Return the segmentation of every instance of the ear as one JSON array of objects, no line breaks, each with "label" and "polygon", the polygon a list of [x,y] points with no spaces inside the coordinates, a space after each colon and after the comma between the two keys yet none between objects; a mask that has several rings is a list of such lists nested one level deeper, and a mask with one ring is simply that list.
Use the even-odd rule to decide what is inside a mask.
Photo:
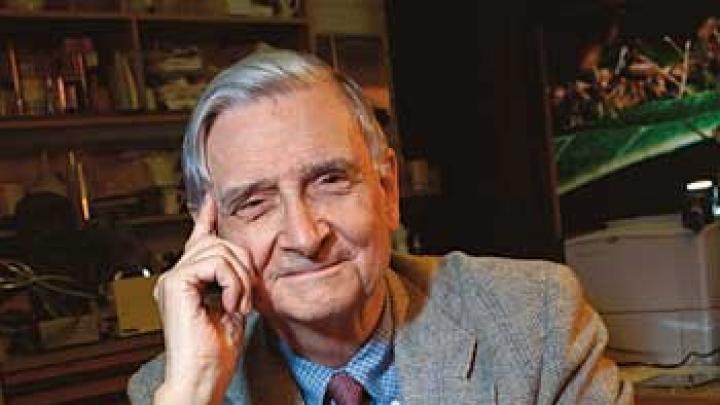
[{"label": "ear", "polygon": [[393,149],[387,148],[380,160],[380,164],[378,168],[378,172],[380,184],[383,194],[383,210],[389,227],[392,232],[399,227],[400,223],[399,195],[398,172],[397,158]]}]

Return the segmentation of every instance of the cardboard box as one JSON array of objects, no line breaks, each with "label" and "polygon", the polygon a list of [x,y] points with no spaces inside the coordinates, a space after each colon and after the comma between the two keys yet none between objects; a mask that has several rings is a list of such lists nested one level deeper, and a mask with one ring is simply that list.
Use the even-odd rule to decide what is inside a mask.
[{"label": "cardboard box", "polygon": [[112,286],[115,302],[116,311],[118,323],[118,334],[121,336],[128,336],[160,330],[161,328],[161,323],[156,304],[152,294],[154,286],[157,280],[157,276],[150,277],[135,277],[113,281]]}]

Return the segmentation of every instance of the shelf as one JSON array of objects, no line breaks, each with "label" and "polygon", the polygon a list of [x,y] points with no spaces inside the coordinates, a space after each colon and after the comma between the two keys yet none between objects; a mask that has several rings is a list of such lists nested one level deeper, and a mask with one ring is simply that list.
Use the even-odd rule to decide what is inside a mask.
[{"label": "shelf", "polygon": [[172,214],[170,215],[161,215],[132,218],[120,220],[117,222],[122,225],[135,227],[146,226],[172,224],[189,224],[191,220],[190,216],[186,214]]},{"label": "shelf", "polygon": [[[257,17],[236,15],[189,13],[152,13],[128,11],[124,9],[108,9],[97,11],[75,10],[17,10],[0,6],[0,37],[17,39],[17,49],[27,48],[44,52],[55,48],[61,39],[80,35],[90,37],[101,60],[100,72],[108,82],[112,79],[110,51],[118,50],[126,54],[140,96],[148,84],[144,76],[149,68],[143,65],[142,54],[162,39],[174,44],[197,43],[224,46],[248,45],[262,40],[276,46],[304,49],[309,46],[309,22],[308,18]],[[122,144],[130,146],[135,142],[147,147],[174,145],[178,148],[190,112],[145,112],[120,110],[106,115],[81,114],[56,116],[17,116],[0,118],[0,157],[35,149],[40,145],[49,148],[72,148],[91,145]],[[123,95],[112,94],[113,98],[124,100]]]},{"label": "shelf", "polygon": [[[140,227],[155,226],[161,226],[165,225],[172,226],[184,226],[192,224],[192,218],[187,214],[170,214],[166,215],[153,215],[123,219],[118,220],[117,223],[119,225],[136,228]],[[16,237],[17,233],[14,229],[0,229],[0,239],[7,239]]]},{"label": "shelf", "polygon": [[[167,215],[154,215],[130,218],[118,220],[117,224],[122,226],[135,227],[157,226],[170,225],[170,226],[177,225],[177,226],[192,225],[192,218],[187,214],[171,214]],[[14,238],[17,234],[14,229],[0,229],[0,239]]]},{"label": "shelf", "polygon": [[0,119],[0,133],[10,130],[23,129],[63,128],[72,127],[89,127],[123,125],[129,125],[167,123],[185,123],[190,115],[186,112],[169,112],[167,113],[144,113],[128,114],[106,115],[83,115],[45,116],[32,116],[5,118]]},{"label": "shelf", "polygon": [[185,112],[176,113],[145,113],[99,116],[77,115],[71,116],[23,117],[0,120],[0,157],[24,152],[37,151],[38,144],[48,149],[59,148],[64,149],[92,145],[99,147],[106,144],[115,146],[139,144],[149,147],[179,147],[189,114]]},{"label": "shelf", "polygon": [[7,19],[34,19],[57,20],[67,20],[78,21],[97,20],[120,21],[128,21],[132,19],[132,15],[130,14],[115,12],[99,12],[60,10],[48,10],[30,11],[6,9],[0,8],[0,18]]},{"label": "shelf", "polygon": [[305,26],[309,24],[306,18],[257,17],[237,15],[224,15],[220,14],[212,15],[183,14],[179,13],[133,13],[110,11],[83,11],[61,10],[47,10],[31,11],[4,9],[0,7],[0,18],[6,19],[53,20],[64,20],[81,22],[90,20],[107,21],[171,22],[179,22],[208,24],[289,25]]},{"label": "shelf", "polygon": [[[100,83],[105,83],[116,111],[103,116],[87,113],[50,116],[20,116],[0,117],[0,158],[24,152],[35,153],[39,147],[50,150],[55,149],[121,147],[146,149],[179,148],[189,115],[189,111],[165,112],[129,111],[123,107],[143,105],[144,89],[150,87],[149,67],[145,66],[144,53],[160,43],[181,47],[189,44],[210,48],[209,63],[217,64],[225,58],[236,57],[238,51],[262,41],[275,46],[306,50],[310,45],[310,22],[309,18],[261,17],[225,14],[175,13],[131,11],[124,7],[106,8],[97,11],[72,9],[52,10],[19,10],[0,6],[0,39],[13,41],[18,54],[29,49],[39,54],[57,51],[65,38],[89,37],[100,61],[99,74]],[[139,100],[125,103],[130,97],[112,86],[120,74],[127,79],[132,73]],[[118,68],[112,56],[118,50],[128,63]],[[217,50],[229,49],[232,55],[225,55]],[[0,48],[0,57],[6,52],[4,43]],[[128,2],[117,2],[125,7]],[[306,15],[304,8],[299,15]],[[122,82],[119,86],[130,86]]]},{"label": "shelf", "polygon": [[148,14],[136,14],[132,16],[141,22],[175,22],[198,23],[235,24],[246,24],[251,25],[255,24],[262,25],[291,25],[304,26],[308,24],[307,20],[303,18],[258,17],[227,15],[202,15],[180,14]]}]

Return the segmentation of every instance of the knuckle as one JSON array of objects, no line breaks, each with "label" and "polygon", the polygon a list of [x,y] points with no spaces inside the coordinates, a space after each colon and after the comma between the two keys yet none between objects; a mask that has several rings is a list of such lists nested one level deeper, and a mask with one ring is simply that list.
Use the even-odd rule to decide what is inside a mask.
[{"label": "knuckle", "polygon": [[230,268],[232,268],[232,264],[230,260],[223,254],[216,254],[218,255],[213,255],[211,259],[212,260],[212,264],[216,270],[224,270]]},{"label": "knuckle", "polygon": [[171,294],[175,291],[181,286],[180,277],[180,273],[182,266],[174,268],[173,269],[163,274],[162,280],[159,280],[158,284],[161,295]]}]

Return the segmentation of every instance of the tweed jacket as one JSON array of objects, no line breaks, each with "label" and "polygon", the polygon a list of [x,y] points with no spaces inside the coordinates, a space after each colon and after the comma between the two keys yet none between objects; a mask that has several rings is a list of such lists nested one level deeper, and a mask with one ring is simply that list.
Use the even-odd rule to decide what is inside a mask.
[{"label": "tweed jacket", "polygon": [[[629,404],[633,402],[631,385],[619,379],[616,366],[602,355],[609,336],[600,318],[584,299],[581,287],[571,271],[562,265],[543,261],[471,257],[461,253],[452,253],[442,258],[394,255],[387,277],[392,313],[396,327],[394,346],[395,361],[399,371],[403,402],[408,404]],[[246,350],[225,396],[226,404],[302,404],[303,400],[271,335],[256,315],[246,325]],[[164,360],[162,355],[143,366],[130,380],[128,393],[133,404],[152,403],[152,394],[164,377]]]}]

